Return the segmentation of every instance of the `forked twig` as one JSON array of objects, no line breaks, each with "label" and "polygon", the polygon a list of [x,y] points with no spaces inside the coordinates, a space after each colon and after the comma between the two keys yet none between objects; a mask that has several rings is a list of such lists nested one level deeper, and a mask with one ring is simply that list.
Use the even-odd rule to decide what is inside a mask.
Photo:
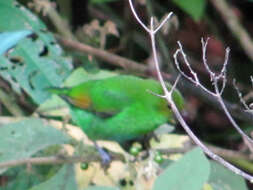
[{"label": "forked twig", "polygon": [[[172,13],[173,12],[169,13],[165,20],[162,21],[160,25],[156,28],[154,28],[153,17],[151,17],[150,22],[150,29],[145,25],[138,16],[134,8],[131,0],[129,0],[129,3],[134,16],[140,25],[146,30],[150,37],[152,46],[152,53],[153,51],[155,65],[158,76],[159,81],[163,89],[164,95],[157,95],[166,99],[170,105],[172,111],[179,122],[188,134],[197,145],[209,156],[235,173],[253,182],[253,176],[249,175],[233,165],[228,162],[208,149],[208,147],[201,142],[198,138],[191,130],[184,120],[176,106],[172,97],[172,94],[180,78],[180,74],[170,90],[167,89],[159,67],[155,42],[155,34],[167,20],[171,17]],[[229,50],[227,51],[225,59],[224,66],[219,75],[217,76],[210,72],[211,78],[214,83],[215,89],[215,93],[205,88],[199,81],[196,73],[191,69],[190,65],[187,60],[186,56],[179,41],[179,50],[177,50],[174,56],[175,62],[177,62],[177,54],[181,53],[187,66],[190,70],[194,77],[194,79],[188,77],[180,68],[178,63],[176,65],[182,75],[198,86],[199,86],[204,90],[210,94],[217,97],[217,99],[223,103],[222,106],[225,112],[232,118],[228,112],[222,100],[221,95],[225,87],[226,82],[225,75],[225,71],[226,71],[225,67],[227,63]],[[246,135],[248,139],[252,140],[236,125],[235,127],[242,136]],[[221,90],[219,90],[218,85],[218,80],[223,78],[223,84]],[[203,60],[206,65],[204,66],[209,70],[210,70],[206,62],[205,57],[203,57]],[[205,54],[207,43],[201,42],[205,45],[204,52]]]},{"label": "forked twig", "polygon": [[[226,85],[227,80],[226,79],[226,67],[228,63],[228,59],[230,50],[228,47],[226,50],[225,58],[223,66],[219,74],[215,74],[210,68],[207,63],[206,55],[206,51],[208,43],[208,38],[205,42],[202,38],[201,43],[202,41],[202,51],[203,55],[202,57],[205,68],[209,74],[210,76],[210,82],[211,80],[213,87],[214,85],[214,92],[211,91],[202,85],[199,81],[197,74],[192,69],[182,48],[182,45],[178,41],[179,46],[178,50],[175,52],[174,56],[174,60],[177,68],[182,75],[189,80],[194,84],[198,86],[206,92],[215,97],[218,101],[227,117],[231,123],[232,125],[243,138],[246,144],[247,146],[248,144],[249,149],[253,151],[253,140],[247,135],[243,132],[239,126],[235,121],[231,115],[226,107],[222,98],[222,94]],[[194,79],[186,75],[180,68],[177,58],[179,53],[181,53],[184,58],[184,63],[191,72],[191,73],[194,77]],[[222,85],[221,89],[220,89],[218,84],[220,80],[222,83]]]},{"label": "forked twig", "polygon": [[[241,92],[236,84],[236,80],[234,78],[233,83],[233,85],[238,95],[240,101],[244,107],[245,109],[245,111],[252,113],[253,113],[252,106],[251,108],[252,103],[248,106],[246,102],[248,100],[244,100],[244,99]],[[250,97],[251,95],[252,98],[252,92],[247,95],[246,96]],[[252,79],[253,79],[251,75],[251,81],[253,86],[253,83]],[[250,96],[248,96],[249,94]]]}]

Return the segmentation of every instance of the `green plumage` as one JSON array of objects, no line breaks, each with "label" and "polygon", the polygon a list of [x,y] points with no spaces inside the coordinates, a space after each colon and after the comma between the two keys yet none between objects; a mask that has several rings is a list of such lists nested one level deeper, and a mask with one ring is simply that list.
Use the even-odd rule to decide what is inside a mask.
[{"label": "green plumage", "polygon": [[[168,103],[162,98],[155,96],[148,92],[148,90],[158,94],[163,94],[162,88],[158,82],[150,79],[143,79],[132,76],[117,76],[100,80],[91,80],[69,89],[57,89],[53,88],[48,91],[58,94],[70,104],[71,114],[73,121],[79,126],[80,126],[90,139],[95,140],[99,139],[110,140],[114,140],[120,142],[137,138],[154,130],[160,125],[170,121],[172,118],[172,114],[168,106]],[[173,95],[174,100],[179,108],[180,110],[183,105],[183,100],[179,92],[175,91]],[[106,114],[111,116],[105,119],[93,113]]]}]

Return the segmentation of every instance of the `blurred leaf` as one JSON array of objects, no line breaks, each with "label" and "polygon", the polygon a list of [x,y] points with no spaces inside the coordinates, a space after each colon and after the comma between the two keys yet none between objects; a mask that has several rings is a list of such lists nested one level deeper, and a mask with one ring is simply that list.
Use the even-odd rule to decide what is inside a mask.
[{"label": "blurred leaf", "polygon": [[210,172],[210,165],[208,161],[200,148],[195,148],[195,149],[191,151],[186,154],[179,160],[170,165],[169,166],[156,180],[153,189],[154,190],[168,189],[171,190],[201,190],[203,186],[208,179]]},{"label": "blurred leaf", "polygon": [[214,190],[210,184],[204,184],[203,189],[204,190]]},{"label": "blurred leaf", "polygon": [[199,21],[203,16],[205,11],[206,4],[206,0],[173,0],[174,3],[180,8],[192,17],[195,21]]},{"label": "blurred leaf", "polygon": [[59,171],[57,174],[47,181],[31,188],[30,190],[77,190],[77,186],[75,178],[74,170],[72,165],[64,165]]},{"label": "blurred leaf", "polygon": [[54,116],[59,117],[57,116],[64,117],[69,116],[69,109],[68,105],[63,99],[56,95],[52,95],[52,96],[39,106],[39,108],[35,111],[37,112],[44,115],[45,116]]},{"label": "blurred leaf", "polygon": [[247,186],[244,179],[240,176],[225,168],[221,165],[213,161],[211,161],[211,173],[209,178],[208,183],[209,184],[212,186],[213,190],[248,190]]},{"label": "blurred leaf", "polygon": [[26,166],[20,166],[22,167],[17,167],[9,169],[4,175],[4,176],[8,176],[8,180],[6,185],[2,187],[3,186],[0,186],[0,190],[25,190],[31,187],[40,183],[41,181],[41,174],[40,176],[37,172],[36,174],[38,175],[34,175],[34,167],[32,173],[31,171],[29,172],[26,168]]},{"label": "blurred leaf", "polygon": [[19,41],[20,40],[27,36],[28,34],[29,36],[32,32],[29,30],[20,30],[22,31],[8,32],[0,33],[0,55],[1,55],[6,51],[17,44]]},{"label": "blurred leaf", "polygon": [[26,119],[19,122],[8,124],[0,127],[0,162],[9,161],[19,159],[27,158],[29,157],[38,151],[43,149],[51,145],[60,144],[66,143],[69,139],[66,135],[64,135],[61,131],[50,126],[45,126],[40,119]]},{"label": "blurred leaf", "polygon": [[109,71],[103,70],[101,70],[95,74],[93,73],[89,73],[82,68],[77,68],[66,80],[64,83],[64,86],[69,87],[75,86],[83,82],[85,82],[89,80],[97,80],[106,78],[111,77],[118,75],[117,73]]},{"label": "blurred leaf", "polygon": [[48,33],[45,25],[31,12],[21,5],[14,1],[12,4],[10,0],[3,1],[0,1],[0,10],[1,14],[0,21],[0,31],[6,31],[27,30],[32,30],[34,34],[30,38],[24,39],[15,47],[13,51],[8,52],[7,56],[0,56],[0,74],[4,79],[8,81],[16,92],[20,93],[22,88],[31,96],[34,101],[39,104],[46,100],[51,95],[44,90],[44,88],[52,86],[60,86],[65,78],[70,72],[72,68],[71,62],[62,56],[62,50],[56,42],[52,34]]}]

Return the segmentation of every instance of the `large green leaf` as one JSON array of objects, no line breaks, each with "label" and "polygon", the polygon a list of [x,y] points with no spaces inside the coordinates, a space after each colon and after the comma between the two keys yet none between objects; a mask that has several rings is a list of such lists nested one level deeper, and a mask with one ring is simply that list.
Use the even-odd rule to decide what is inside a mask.
[{"label": "large green leaf", "polygon": [[9,169],[4,175],[4,176],[8,176],[8,182],[6,185],[2,186],[0,184],[0,190],[25,190],[31,187],[40,183],[44,176],[43,177],[39,174],[37,172],[35,176],[34,166],[32,172],[26,169],[26,166],[21,166],[23,167],[17,167]]},{"label": "large green leaf", "polygon": [[9,161],[18,159],[27,158],[39,151],[51,145],[67,143],[69,139],[66,135],[59,130],[53,127],[45,125],[40,119],[26,119],[19,122],[8,124],[0,127],[0,162]]},{"label": "large green leaf", "polygon": [[16,2],[11,0],[0,1],[0,32],[22,30],[32,30],[35,34],[30,38],[21,40],[19,44],[11,51],[10,51],[4,56],[0,56],[0,75],[12,85],[13,89],[17,92],[21,92],[23,88],[32,98],[36,103],[40,104],[50,96],[44,89],[51,86],[60,86],[62,82],[72,69],[71,61],[64,58],[62,50],[56,42],[53,36],[47,30],[45,25],[31,12]]},{"label": "large green leaf", "polygon": [[57,174],[47,181],[31,188],[30,190],[77,190],[77,185],[76,183],[74,169],[72,165],[66,164],[61,168]]},{"label": "large green leaf", "polygon": [[32,32],[29,30],[18,30],[20,31],[8,32],[0,33],[0,55],[2,55],[6,51],[18,43],[18,41],[22,39],[28,35],[30,35]]},{"label": "large green leaf", "polygon": [[211,173],[209,178],[208,183],[209,184],[212,186],[213,190],[248,190],[247,186],[244,179],[240,176],[225,168],[221,165],[213,161],[211,161]]},{"label": "large green leaf", "polygon": [[189,190],[201,190],[203,186],[208,179],[210,172],[210,166],[209,161],[208,161],[203,153],[200,148],[196,148],[182,157],[181,159],[168,166],[168,168],[159,176],[155,182],[153,189],[154,190]]},{"label": "large green leaf", "polygon": [[196,21],[200,20],[202,18],[205,11],[206,4],[206,0],[173,0],[174,3],[184,11],[188,14]]}]

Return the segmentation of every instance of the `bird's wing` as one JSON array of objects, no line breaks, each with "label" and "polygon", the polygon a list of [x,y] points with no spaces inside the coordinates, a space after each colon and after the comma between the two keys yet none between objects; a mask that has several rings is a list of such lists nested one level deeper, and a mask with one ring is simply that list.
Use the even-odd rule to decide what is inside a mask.
[{"label": "bird's wing", "polygon": [[127,107],[122,111],[114,116],[110,118],[105,120],[104,126],[103,128],[104,134],[109,138],[107,139],[115,140],[119,142],[122,142],[128,140],[134,139],[150,132],[160,125],[167,122],[168,120],[167,116],[164,115],[155,110],[149,106],[141,103],[135,103],[128,107]]},{"label": "bird's wing", "polygon": [[132,104],[135,101],[126,93],[121,91],[121,90],[113,88],[97,88],[92,90],[90,96],[92,101],[91,102],[90,110],[95,112],[98,113],[103,113],[111,115],[113,115],[120,112],[125,108]]},{"label": "bird's wing", "polygon": [[112,117],[105,119],[103,119],[87,111],[81,109],[75,108],[71,109],[71,113],[73,121],[79,126],[80,126],[90,139],[95,140],[99,139],[110,140],[114,140],[119,142],[123,142],[129,140],[137,138],[154,130],[155,128],[164,123],[167,122],[168,118],[162,114],[161,114],[152,108],[148,106],[144,105],[140,103],[136,103],[126,108],[117,114]]}]

